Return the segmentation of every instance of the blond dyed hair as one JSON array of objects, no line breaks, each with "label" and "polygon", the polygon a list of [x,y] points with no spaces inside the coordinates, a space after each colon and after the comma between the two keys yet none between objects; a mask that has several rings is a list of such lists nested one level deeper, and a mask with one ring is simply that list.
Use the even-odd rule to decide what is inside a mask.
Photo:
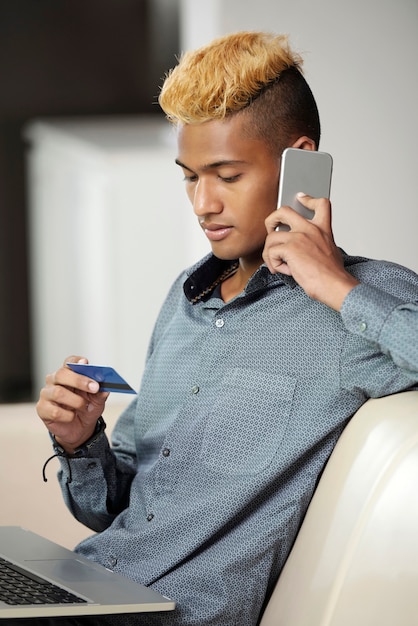
[{"label": "blond dyed hair", "polygon": [[170,121],[188,124],[199,123],[215,119],[220,120],[247,107],[266,87],[278,80],[282,72],[291,67],[300,69],[303,62],[302,58],[290,49],[287,36],[256,32],[241,32],[216,39],[207,46],[183,54],[178,65],[168,73],[159,97],[159,103]]},{"label": "blond dyed hair", "polygon": [[175,124],[196,124],[216,120],[224,120],[230,116],[240,114],[248,119],[243,132],[250,136],[263,140],[276,155],[293,140],[302,135],[310,136],[318,147],[320,135],[319,115],[313,95],[302,73],[303,60],[299,54],[291,50],[287,35],[276,35],[268,33],[244,31],[218,38],[208,45],[182,55],[177,66],[168,73],[163,84],[159,98],[159,103],[169,120]]}]

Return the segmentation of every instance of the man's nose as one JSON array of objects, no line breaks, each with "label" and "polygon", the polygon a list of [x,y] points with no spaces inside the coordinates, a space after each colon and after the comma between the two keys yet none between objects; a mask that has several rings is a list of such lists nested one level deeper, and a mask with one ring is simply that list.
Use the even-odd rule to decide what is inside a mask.
[{"label": "man's nose", "polygon": [[222,203],[215,190],[215,186],[211,181],[207,181],[200,179],[196,185],[193,200],[193,207],[194,211],[197,216],[203,216],[212,213],[218,213],[222,211]]}]

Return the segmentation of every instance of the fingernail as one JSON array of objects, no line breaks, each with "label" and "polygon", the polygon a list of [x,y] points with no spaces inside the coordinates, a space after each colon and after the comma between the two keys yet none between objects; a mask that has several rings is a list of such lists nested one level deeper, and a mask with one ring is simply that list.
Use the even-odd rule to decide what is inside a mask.
[{"label": "fingernail", "polygon": [[91,381],[90,383],[89,381],[88,387],[89,391],[93,392],[97,392],[99,389],[99,384],[95,381]]},{"label": "fingernail", "polygon": [[307,195],[303,192],[298,192],[297,195],[297,197],[303,197]]}]

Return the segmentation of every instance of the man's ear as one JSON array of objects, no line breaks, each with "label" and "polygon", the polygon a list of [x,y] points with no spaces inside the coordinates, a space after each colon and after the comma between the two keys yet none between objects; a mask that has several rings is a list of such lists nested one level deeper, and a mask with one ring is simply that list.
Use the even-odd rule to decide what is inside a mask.
[{"label": "man's ear", "polygon": [[315,141],[314,141],[310,138],[306,136],[301,136],[293,143],[291,147],[294,148],[304,149],[307,150],[314,151],[317,149]]}]

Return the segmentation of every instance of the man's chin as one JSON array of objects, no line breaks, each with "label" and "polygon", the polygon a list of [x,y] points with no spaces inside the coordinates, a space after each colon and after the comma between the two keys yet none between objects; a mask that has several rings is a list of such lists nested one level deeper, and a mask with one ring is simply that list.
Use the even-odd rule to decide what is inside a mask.
[{"label": "man's chin", "polygon": [[218,250],[215,250],[212,246],[212,252],[214,256],[220,260],[225,261],[232,261],[230,262],[236,261],[239,259],[239,255],[234,255],[230,253],[229,254]]}]

